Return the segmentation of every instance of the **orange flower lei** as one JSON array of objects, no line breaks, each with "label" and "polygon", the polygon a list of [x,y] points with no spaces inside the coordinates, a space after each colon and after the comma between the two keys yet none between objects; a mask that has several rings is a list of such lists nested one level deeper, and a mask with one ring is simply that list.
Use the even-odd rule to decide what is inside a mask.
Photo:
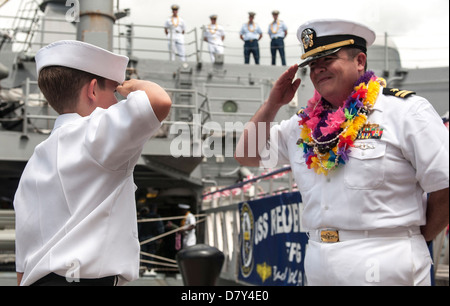
[{"label": "orange flower lei", "polygon": [[275,34],[278,32],[280,26],[280,22],[281,21],[277,20],[276,25],[277,25],[276,30],[274,30],[274,26],[275,22],[271,24],[271,31],[274,35]]},{"label": "orange flower lei", "polygon": [[178,27],[179,23],[179,18],[177,15],[176,20],[176,25],[174,22],[174,17],[172,17],[172,18],[171,21],[172,19],[172,24],[175,28]]}]

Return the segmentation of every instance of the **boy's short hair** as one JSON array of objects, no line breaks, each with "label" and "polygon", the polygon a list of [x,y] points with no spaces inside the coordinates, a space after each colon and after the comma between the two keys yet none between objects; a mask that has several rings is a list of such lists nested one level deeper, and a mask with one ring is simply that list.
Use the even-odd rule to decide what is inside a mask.
[{"label": "boy's short hair", "polygon": [[68,112],[75,112],[79,99],[82,87],[94,79],[96,78],[101,89],[104,89],[106,84],[105,78],[86,72],[80,70],[59,66],[43,67],[39,74],[38,83],[40,89],[47,100],[56,112],[60,114]]}]

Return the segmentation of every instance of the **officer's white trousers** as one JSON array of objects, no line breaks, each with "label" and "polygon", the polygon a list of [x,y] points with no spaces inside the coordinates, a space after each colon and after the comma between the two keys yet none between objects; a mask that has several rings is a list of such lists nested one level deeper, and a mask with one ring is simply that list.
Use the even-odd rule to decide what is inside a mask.
[{"label": "officer's white trousers", "polygon": [[307,248],[305,260],[305,269],[308,285],[339,286],[352,286],[375,285],[388,286],[392,285],[419,286],[431,286],[431,279],[430,272],[432,261],[427,245],[422,235],[414,235],[410,237],[374,238],[355,239],[334,243],[324,243],[310,240]]}]

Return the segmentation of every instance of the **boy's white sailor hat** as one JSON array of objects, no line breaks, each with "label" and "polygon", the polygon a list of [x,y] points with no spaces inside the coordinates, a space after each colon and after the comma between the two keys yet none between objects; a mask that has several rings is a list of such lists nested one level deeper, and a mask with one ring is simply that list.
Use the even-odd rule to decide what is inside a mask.
[{"label": "boy's white sailor hat", "polygon": [[121,84],[125,81],[126,70],[129,59],[128,57],[116,54],[104,49],[84,42],[73,40],[63,40],[51,44],[39,50],[35,57],[38,77],[42,68],[52,66],[61,66],[75,69],[83,71],[115,81]]},{"label": "boy's white sailor hat", "polygon": [[361,49],[363,52],[367,52],[367,48],[373,44],[376,38],[375,32],[366,26],[352,21],[336,19],[321,19],[309,21],[300,26],[297,32],[297,36],[303,47],[303,54],[301,58],[304,61],[298,66],[303,67],[315,60],[338,52],[342,47],[349,46]]}]

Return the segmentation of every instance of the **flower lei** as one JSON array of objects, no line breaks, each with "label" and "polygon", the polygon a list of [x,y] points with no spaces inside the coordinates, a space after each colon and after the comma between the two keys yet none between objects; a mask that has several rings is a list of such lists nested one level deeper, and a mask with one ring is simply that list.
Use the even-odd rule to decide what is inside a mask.
[{"label": "flower lei", "polygon": [[176,19],[176,23],[175,25],[174,18],[176,17],[172,17],[171,22],[172,20],[172,26],[173,24],[174,28],[178,27],[179,23],[179,18],[177,15]]},{"label": "flower lei", "polygon": [[276,30],[274,30],[274,26],[275,22],[274,21],[271,25],[271,30],[272,34],[276,34],[278,31],[280,26],[280,22],[278,19],[276,22],[277,28],[276,26]]},{"label": "flower lei", "polygon": [[307,108],[300,111],[298,115],[300,118],[299,125],[302,126],[300,138],[297,144],[303,149],[304,155],[308,168],[315,170],[317,174],[322,174],[326,175],[332,170],[336,169],[340,164],[344,164],[349,160],[348,155],[359,132],[366,122],[368,113],[370,112],[375,104],[381,87],[385,85],[385,81],[375,76],[374,72],[368,71],[356,82],[354,90],[345,102],[344,105],[334,112],[331,104],[324,100],[316,91],[312,100],[309,100]]},{"label": "flower lei", "polygon": [[[247,25],[248,31],[250,32],[254,32],[256,29],[256,25],[257,24],[253,23],[248,22]],[[253,27],[253,29],[250,28],[250,25],[254,26]]]},{"label": "flower lei", "polygon": [[209,32],[214,35],[217,31],[218,30],[218,26],[217,24],[213,25],[215,26],[214,30],[212,27],[212,23],[211,25],[208,25]]}]

